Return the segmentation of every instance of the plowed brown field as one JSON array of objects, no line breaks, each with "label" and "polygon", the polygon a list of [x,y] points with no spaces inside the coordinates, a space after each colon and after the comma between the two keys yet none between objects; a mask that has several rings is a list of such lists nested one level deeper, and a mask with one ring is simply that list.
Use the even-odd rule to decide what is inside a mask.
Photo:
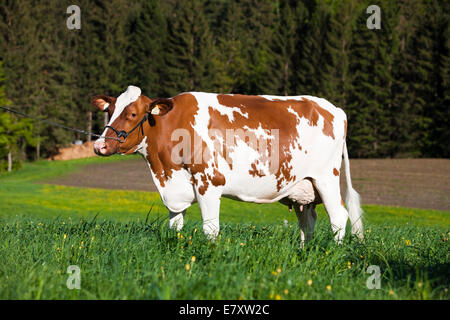
[{"label": "plowed brown field", "polygon": [[[361,194],[362,204],[375,204],[443,210],[450,210],[450,159],[356,159],[351,161],[351,171],[354,188]],[[156,191],[147,164],[141,159],[134,159],[127,161],[89,165],[77,172],[49,181],[48,183],[73,186],[114,189]],[[345,180],[343,175],[341,181],[342,190],[345,190]]]}]

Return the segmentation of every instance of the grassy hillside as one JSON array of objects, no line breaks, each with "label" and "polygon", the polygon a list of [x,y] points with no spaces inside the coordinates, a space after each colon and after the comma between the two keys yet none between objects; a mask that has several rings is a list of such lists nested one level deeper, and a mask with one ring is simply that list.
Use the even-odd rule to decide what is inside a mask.
[{"label": "grassy hillside", "polygon": [[[102,161],[123,161],[123,156],[104,159],[92,159],[61,162],[42,162],[26,165],[21,171],[0,176],[0,262],[0,299],[62,299],[73,298],[92,299],[302,299],[448,299],[450,212],[364,205],[365,214],[366,240],[362,245],[349,236],[341,247],[334,244],[329,223],[322,206],[318,207],[319,217],[315,239],[302,250],[299,249],[299,235],[295,215],[279,204],[261,205],[244,203],[223,199],[221,211],[221,235],[215,243],[207,241],[201,231],[200,213],[197,204],[188,210],[186,227],[179,233],[167,229],[167,212],[157,194],[139,191],[124,191],[80,188],[49,185],[35,182],[80,169],[86,164]],[[66,286],[68,265],[78,265],[81,270],[81,290],[69,290]],[[381,290],[367,289],[366,282],[370,275],[366,271],[369,265],[379,265],[381,272]]]}]

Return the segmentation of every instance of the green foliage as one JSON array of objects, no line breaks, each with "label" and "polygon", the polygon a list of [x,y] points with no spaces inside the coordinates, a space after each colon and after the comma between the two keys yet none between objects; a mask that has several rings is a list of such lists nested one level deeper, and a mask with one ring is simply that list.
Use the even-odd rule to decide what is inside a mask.
[{"label": "green foliage", "polygon": [[[8,169],[8,166],[18,167],[20,164],[20,158],[16,157],[19,153],[19,145],[33,145],[34,141],[32,137],[32,124],[27,120],[23,119],[19,120],[7,113],[3,112],[0,115],[0,172]],[[10,102],[5,96],[5,92],[4,79],[2,69],[2,63],[0,60],[0,106],[6,106],[10,104]],[[4,158],[9,158],[9,162]]]},{"label": "green foliage", "polygon": [[19,163],[21,159],[16,156],[20,153],[19,144],[29,145],[33,145],[35,142],[32,135],[33,127],[30,121],[26,119],[17,120],[7,113],[0,113],[0,156],[1,162],[0,171],[6,170],[8,163],[4,160],[11,152],[15,168]]}]

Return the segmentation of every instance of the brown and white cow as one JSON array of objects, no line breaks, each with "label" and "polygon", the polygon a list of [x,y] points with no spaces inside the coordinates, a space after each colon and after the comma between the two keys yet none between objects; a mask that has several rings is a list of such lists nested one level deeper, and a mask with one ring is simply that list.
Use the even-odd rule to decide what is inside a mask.
[{"label": "brown and white cow", "polygon": [[[204,233],[211,238],[215,238],[219,231],[219,217],[220,201],[222,196],[247,202],[264,203],[280,202],[294,208],[298,218],[303,242],[311,238],[317,216],[314,208],[317,203],[324,202],[337,242],[341,242],[344,236],[346,223],[349,216],[352,226],[352,233],[362,238],[363,232],[359,195],[352,187],[346,142],[347,118],[343,111],[324,99],[311,96],[254,96],[234,94],[219,94],[199,92],[186,92],[169,99],[151,99],[143,95],[138,87],[130,86],[119,97],[99,96],[92,98],[92,104],[101,110],[109,112],[110,120],[101,137],[94,143],[94,150],[98,155],[107,156],[117,153],[125,154],[140,153],[146,160],[162,201],[169,210],[170,227],[183,228],[185,210],[197,200],[202,213]],[[343,157],[347,187],[347,211],[341,198],[339,180],[342,157]]]}]

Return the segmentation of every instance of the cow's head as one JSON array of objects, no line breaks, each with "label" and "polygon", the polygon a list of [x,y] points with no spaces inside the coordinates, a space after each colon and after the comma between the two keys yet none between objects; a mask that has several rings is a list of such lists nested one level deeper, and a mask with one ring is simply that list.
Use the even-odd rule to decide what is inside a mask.
[{"label": "cow's head", "polygon": [[[153,115],[161,116],[167,113],[172,107],[169,99],[158,99],[153,101],[147,97],[141,94],[141,89],[134,86],[129,86],[126,91],[116,98],[103,95],[94,96],[90,103],[102,111],[109,113],[110,120],[101,137],[95,141],[94,146],[95,153],[102,156],[108,156],[116,153],[129,154],[135,152],[145,136],[145,132],[155,121]],[[128,134],[126,138],[118,136],[120,132],[124,132]],[[148,120],[144,120],[147,115]],[[140,124],[142,121],[142,129]]]}]

